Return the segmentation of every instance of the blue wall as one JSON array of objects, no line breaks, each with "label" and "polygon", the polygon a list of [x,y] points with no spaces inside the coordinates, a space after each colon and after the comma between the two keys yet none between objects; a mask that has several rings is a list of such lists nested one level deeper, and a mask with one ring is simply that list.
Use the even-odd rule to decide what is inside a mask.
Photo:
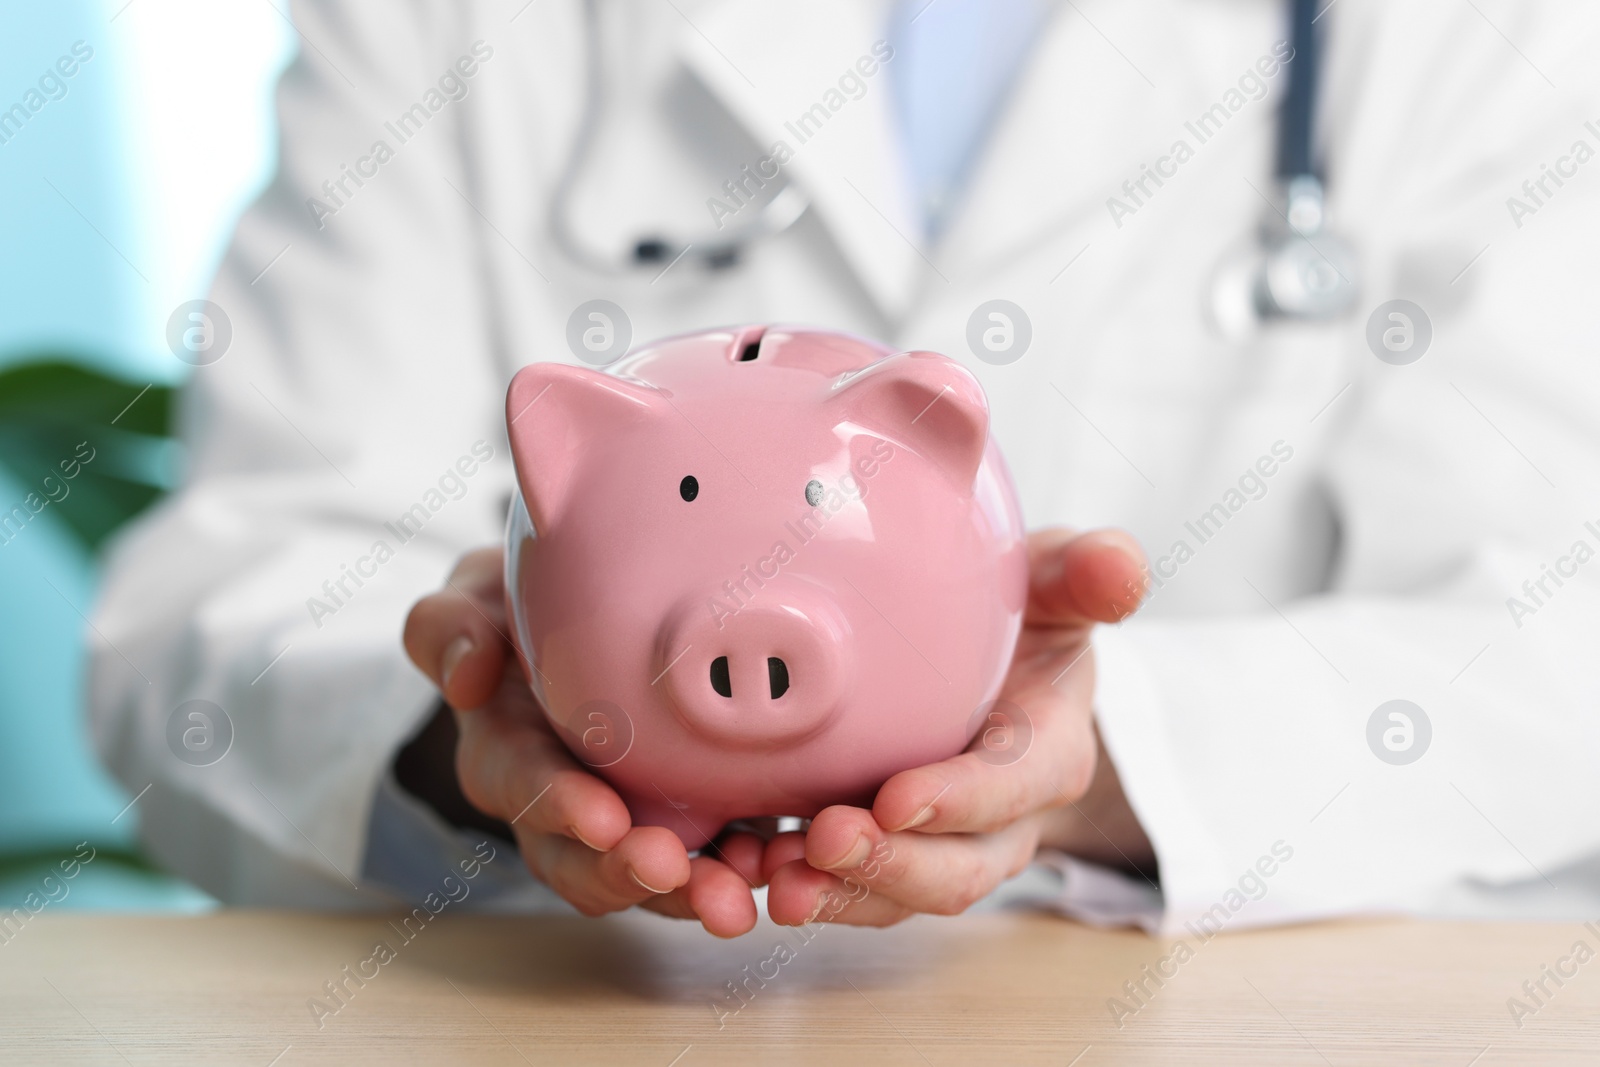
[{"label": "blue wall", "polygon": [[[19,102],[39,107],[18,130],[0,129],[0,286],[0,367],[55,353],[136,381],[177,382],[186,368],[164,348],[163,326],[173,306],[204,294],[238,214],[260,190],[275,163],[271,87],[293,51],[294,34],[280,13],[288,3],[216,3],[212,0],[112,0],[106,3],[0,0],[0,112]],[[198,907],[208,898],[181,884],[115,861],[114,853],[134,849],[137,807],[118,817],[131,798],[97,766],[89,746],[82,703],[86,624],[95,596],[96,564],[46,510],[0,552],[0,712],[0,904],[20,901],[48,870],[45,855],[87,839],[113,856],[84,869],[58,907]],[[9,508],[29,491],[0,469],[0,508]],[[62,78],[56,64],[64,56],[77,71]]]}]

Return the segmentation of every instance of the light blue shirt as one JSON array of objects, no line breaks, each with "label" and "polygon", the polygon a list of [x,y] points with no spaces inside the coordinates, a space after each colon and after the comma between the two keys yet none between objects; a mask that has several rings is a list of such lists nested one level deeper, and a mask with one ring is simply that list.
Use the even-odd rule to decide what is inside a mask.
[{"label": "light blue shirt", "polygon": [[894,99],[908,181],[928,239],[937,240],[958,203],[990,133],[1051,11],[1044,0],[896,0],[889,19],[888,38],[896,53],[890,68]]}]

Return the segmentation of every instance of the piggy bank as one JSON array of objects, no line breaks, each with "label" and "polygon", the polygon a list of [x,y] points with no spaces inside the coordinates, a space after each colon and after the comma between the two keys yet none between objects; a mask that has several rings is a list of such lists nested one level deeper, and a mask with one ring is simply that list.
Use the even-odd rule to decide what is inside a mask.
[{"label": "piggy bank", "polygon": [[897,351],[855,336],[793,327],[755,326],[677,336],[641,349],[604,372],[551,363],[525,366],[509,385],[506,419],[519,490],[508,519],[505,586],[519,660],[542,709],[574,755],[618,790],[637,825],[667,826],[694,850],[735,819],[765,816],[811,816],[836,802],[869,806],[878,787],[894,773],[960,754],[977,735],[1011,661],[1026,599],[1026,545],[1014,488],[989,428],[987,402],[976,380],[955,361],[928,351]]}]

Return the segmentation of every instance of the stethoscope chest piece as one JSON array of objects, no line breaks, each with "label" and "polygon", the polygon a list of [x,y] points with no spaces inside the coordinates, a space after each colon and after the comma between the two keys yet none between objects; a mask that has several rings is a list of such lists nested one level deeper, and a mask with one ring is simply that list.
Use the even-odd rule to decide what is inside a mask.
[{"label": "stethoscope chest piece", "polygon": [[1215,270],[1209,294],[1209,318],[1222,335],[1233,339],[1247,336],[1266,323],[1285,320],[1326,321],[1340,317],[1353,307],[1359,295],[1357,258],[1349,243],[1324,226],[1325,210],[1320,182],[1310,175],[1301,175],[1285,183],[1273,208],[1265,215],[1255,238],[1228,250]]},{"label": "stethoscope chest piece", "polygon": [[1324,320],[1339,317],[1354,304],[1358,292],[1355,255],[1349,244],[1325,226],[1326,210],[1321,182],[1311,175],[1299,175],[1289,181],[1283,191],[1284,208],[1281,216],[1275,211],[1263,221],[1262,248],[1264,253],[1257,297],[1257,306],[1264,318],[1281,317]]},{"label": "stethoscope chest piece", "polygon": [[1321,167],[1317,165],[1315,138],[1321,39],[1317,23],[1327,8],[1318,11],[1318,0],[1290,0],[1289,18],[1292,43],[1289,84],[1279,110],[1275,168],[1276,184],[1253,241],[1244,242],[1225,253],[1214,273],[1207,300],[1208,317],[1224,338],[1239,339],[1274,321],[1328,322],[1350,312],[1359,297],[1358,260],[1350,244],[1329,228]]}]

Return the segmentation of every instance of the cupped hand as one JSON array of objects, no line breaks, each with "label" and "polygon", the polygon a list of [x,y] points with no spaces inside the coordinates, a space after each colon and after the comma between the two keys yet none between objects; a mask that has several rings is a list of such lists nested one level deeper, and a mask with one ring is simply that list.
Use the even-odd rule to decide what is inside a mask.
[{"label": "cupped hand", "polygon": [[1036,532],[1029,538],[1029,594],[1022,633],[999,700],[1021,712],[1010,711],[1013,747],[994,749],[995,736],[982,730],[967,751],[953,758],[897,774],[880,787],[871,810],[841,805],[820,811],[806,831],[779,835],[765,847],[761,872],[769,879],[768,908],[773,920],[787,925],[823,920],[865,925],[890,925],[916,913],[957,914],[1027,866],[1042,843],[1066,848],[1091,859],[1139,869],[1153,862],[1150,845],[1128,807],[1110,763],[1099,744],[1093,720],[1094,666],[1089,634],[1096,623],[1120,621],[1137,608],[1143,592],[1143,554],[1131,536],[1114,529],[1078,534],[1059,529]]},{"label": "cupped hand", "polygon": [[503,586],[503,550],[494,547],[465,555],[441,590],[416,603],[405,622],[404,643],[409,657],[435,684],[455,714],[459,735],[455,765],[462,793],[477,809],[510,825],[529,871],[585,915],[600,915],[638,905],[670,916],[697,920],[716,936],[733,937],[752,929],[757,917],[752,890],[758,882],[764,841],[753,833],[726,833],[707,854],[692,859],[677,835],[662,827],[635,827],[619,794],[574,759],[547,721],[527,684],[508,636]]}]

